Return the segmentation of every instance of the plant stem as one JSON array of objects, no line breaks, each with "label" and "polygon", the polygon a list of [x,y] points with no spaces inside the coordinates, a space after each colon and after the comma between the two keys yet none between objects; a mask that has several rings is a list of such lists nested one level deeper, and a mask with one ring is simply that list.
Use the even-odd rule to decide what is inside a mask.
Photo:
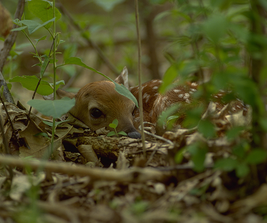
[{"label": "plant stem", "polygon": [[139,92],[139,101],[140,117],[141,131],[143,150],[144,156],[146,156],[145,138],[144,132],[143,109],[142,93],[142,89],[141,84],[142,86],[141,73],[141,41],[139,29],[139,15],[138,4],[138,0],[135,0],[135,7],[136,25],[137,34],[138,44],[138,66]]},{"label": "plant stem", "polygon": [[[56,98],[56,36],[57,38],[56,31],[56,21],[54,21],[53,24],[53,35],[52,33],[53,39],[53,77],[54,95],[54,101]],[[54,139],[56,125],[55,124],[55,118],[53,118],[52,134],[50,151],[50,155],[51,155],[53,151]],[[55,19],[55,13],[56,10],[55,5],[55,0],[53,0],[53,16]]]}]

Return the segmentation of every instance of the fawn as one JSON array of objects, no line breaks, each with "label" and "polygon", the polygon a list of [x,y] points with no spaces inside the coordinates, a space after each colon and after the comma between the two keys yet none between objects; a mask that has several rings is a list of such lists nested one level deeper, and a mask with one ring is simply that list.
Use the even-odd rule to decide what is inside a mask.
[{"label": "fawn", "polygon": [[[114,83],[110,81],[99,81],[97,82],[90,83],[81,88],[77,94],[68,93],[60,89],[57,90],[57,94],[61,97],[67,96],[71,98],[76,97],[76,104],[69,112],[75,117],[87,125],[93,131],[104,127],[109,128],[109,124],[115,119],[118,119],[117,131],[125,131],[130,138],[140,138],[141,136],[137,130],[140,124],[139,111],[133,101],[118,93],[115,89]],[[163,95],[159,94],[158,90],[162,82],[161,80],[152,80],[142,85],[142,90],[144,122],[149,122],[153,124],[156,124],[158,118],[165,109],[175,103],[187,104],[190,105],[193,93],[197,90],[198,84],[194,82],[189,82],[182,86],[179,86],[167,92]],[[124,84],[128,89],[128,69],[125,67],[122,72],[114,81],[120,84]],[[230,107],[232,112],[243,110],[247,110],[240,100]],[[129,89],[138,101],[139,91],[139,87],[137,86]],[[222,98],[223,93],[219,93],[214,96],[214,100]],[[217,109],[222,109],[223,105],[219,102],[215,102]],[[182,114],[176,123],[181,123],[184,117]]]}]

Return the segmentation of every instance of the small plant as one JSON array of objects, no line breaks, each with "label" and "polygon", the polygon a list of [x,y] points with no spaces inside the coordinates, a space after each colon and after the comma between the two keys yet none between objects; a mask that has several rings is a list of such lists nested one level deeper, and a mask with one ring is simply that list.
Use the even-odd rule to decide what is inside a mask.
[{"label": "small plant", "polygon": [[108,126],[114,129],[114,131],[110,131],[107,135],[107,136],[111,136],[116,135],[118,138],[120,134],[121,135],[127,136],[127,134],[123,131],[117,132],[116,127],[117,129],[118,124],[118,120],[116,119],[114,119],[112,123],[108,124],[110,125]]}]

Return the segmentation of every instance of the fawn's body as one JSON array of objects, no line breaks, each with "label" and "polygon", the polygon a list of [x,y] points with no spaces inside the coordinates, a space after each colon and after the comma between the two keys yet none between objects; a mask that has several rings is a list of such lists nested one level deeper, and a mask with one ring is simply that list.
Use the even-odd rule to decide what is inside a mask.
[{"label": "fawn's body", "polygon": [[[115,89],[114,83],[110,81],[99,81],[97,82],[90,83],[81,88],[76,95],[67,93],[59,89],[57,92],[60,96],[76,97],[76,104],[70,111],[70,113],[88,126],[93,131],[104,127],[109,128],[109,125],[114,119],[118,119],[117,131],[125,131],[130,138],[140,138],[141,136],[137,130],[140,124],[139,111],[136,107],[133,101],[118,93]],[[156,124],[158,118],[165,109],[175,103],[187,104],[190,105],[192,100],[192,95],[197,89],[198,85],[195,83],[187,83],[183,86],[178,86],[163,95],[159,94],[158,90],[162,82],[161,80],[152,80],[142,85],[142,93],[144,113],[144,122],[149,122],[153,124]],[[115,81],[120,84],[123,84],[128,87],[128,72],[125,67],[123,71]],[[133,95],[138,99],[139,91],[139,87],[133,87],[129,89]],[[242,110],[244,107],[241,102],[235,105],[232,109],[234,111]],[[178,124],[183,120],[184,116],[182,114],[178,120]],[[216,101],[218,109],[222,109],[222,105]],[[214,97],[219,98],[223,94],[219,94]]]}]

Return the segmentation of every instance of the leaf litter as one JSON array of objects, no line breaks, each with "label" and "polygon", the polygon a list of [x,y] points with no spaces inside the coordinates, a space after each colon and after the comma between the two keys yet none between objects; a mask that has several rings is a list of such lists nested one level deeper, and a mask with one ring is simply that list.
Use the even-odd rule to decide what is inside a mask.
[{"label": "leaf litter", "polygon": [[[11,120],[11,124],[2,105],[1,111],[5,134],[12,156],[0,155],[0,184],[1,188],[0,203],[0,222],[125,222],[129,223],[150,222],[253,222],[265,222],[267,188],[265,171],[266,165],[262,164],[251,169],[248,175],[238,179],[234,171],[226,172],[213,168],[215,162],[220,158],[231,157],[233,147],[244,138],[249,139],[249,132],[243,131],[233,140],[228,140],[225,133],[226,129],[239,123],[248,125],[247,120],[242,120],[240,115],[231,116],[219,114],[213,115],[218,137],[206,140],[196,129],[178,129],[174,131],[164,133],[164,139],[168,139],[171,143],[158,139],[148,135],[146,139],[146,159],[144,159],[141,140],[124,137],[107,137],[104,129],[94,132],[90,132],[83,123],[70,116],[67,120],[57,126],[54,147],[54,153],[48,161],[41,161],[50,145],[48,138],[51,134],[51,127],[45,124],[43,119],[33,114],[29,118],[27,111],[12,104],[6,104]],[[197,172],[191,159],[194,154],[185,148],[197,142],[200,147],[204,145],[208,152],[205,157],[203,171]],[[5,164],[13,167],[13,178],[11,182]],[[5,155],[5,148],[1,137],[1,153]]]}]

